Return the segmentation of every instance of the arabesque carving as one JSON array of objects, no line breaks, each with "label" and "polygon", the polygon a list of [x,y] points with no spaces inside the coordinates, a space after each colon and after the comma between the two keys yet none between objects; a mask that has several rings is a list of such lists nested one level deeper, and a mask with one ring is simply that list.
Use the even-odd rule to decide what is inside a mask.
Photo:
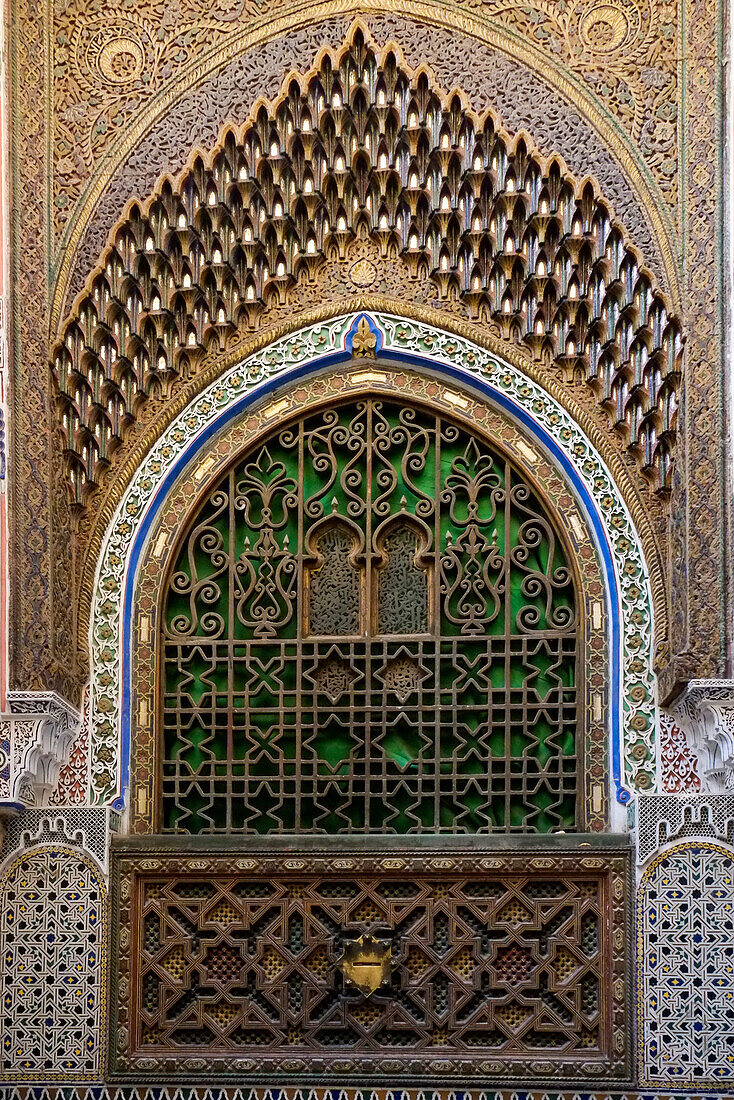
[{"label": "arabesque carving", "polygon": [[[54,133],[54,218],[60,231],[70,223],[78,200],[112,143],[138,122],[140,115],[206,56],[212,69],[231,49],[244,27],[253,38],[266,20],[272,25],[293,14],[293,0],[271,0],[266,7],[258,0],[213,0],[203,8],[196,0],[178,0],[162,5],[159,0],[138,0],[133,11],[119,0],[68,0],[55,6],[53,25],[55,122]],[[511,40],[520,38],[527,48],[541,50],[566,74],[574,74],[638,146],[671,209],[675,210],[679,175],[677,151],[680,86],[676,43],[679,21],[676,0],[573,0],[567,4],[534,0],[518,5],[501,0],[453,0],[440,5],[445,23],[463,24],[468,16]],[[430,27],[436,5],[425,3],[421,13]],[[384,14],[376,5],[368,4],[377,19]]]},{"label": "arabesque carving", "polygon": [[73,500],[83,506],[149,396],[165,397],[177,380],[195,376],[206,353],[225,348],[235,332],[256,329],[270,304],[286,305],[293,287],[310,283],[327,260],[343,257],[355,237],[371,237],[384,259],[404,263],[413,278],[431,280],[440,302],[461,301],[469,318],[494,321],[505,339],[525,346],[539,362],[555,364],[569,382],[586,380],[651,481],[664,489],[670,484],[681,348],[681,334],[653,280],[593,184],[572,179],[559,157],[542,158],[526,137],[506,135],[491,114],[474,115],[459,92],[447,96],[423,73],[399,68],[393,49],[376,56],[358,30],[334,67],[327,53],[309,77],[291,77],[276,104],[261,103],[243,129],[228,128],[219,147],[206,162],[201,156],[176,183],[166,180],[146,204],[134,204],[93,277],[53,356],[58,402]]}]

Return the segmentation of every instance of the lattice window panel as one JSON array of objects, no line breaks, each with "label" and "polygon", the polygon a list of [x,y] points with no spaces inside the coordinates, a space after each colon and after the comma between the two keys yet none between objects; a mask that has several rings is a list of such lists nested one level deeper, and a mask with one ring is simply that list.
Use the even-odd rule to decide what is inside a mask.
[{"label": "lattice window panel", "polygon": [[391,833],[573,830],[577,825],[578,621],[575,588],[559,534],[538,493],[498,451],[434,412],[384,399],[362,399],[309,414],[260,443],[207,492],[180,545],[168,584],[163,620],[161,831],[196,833],[265,832]]}]

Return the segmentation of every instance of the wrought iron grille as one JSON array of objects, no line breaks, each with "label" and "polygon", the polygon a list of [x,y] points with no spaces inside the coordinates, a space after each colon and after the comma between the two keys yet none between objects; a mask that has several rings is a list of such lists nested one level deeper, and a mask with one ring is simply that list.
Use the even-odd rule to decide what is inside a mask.
[{"label": "wrought iron grille", "polygon": [[537,493],[499,451],[471,432],[425,408],[372,397],[322,409],[276,431],[247,454],[206,496],[183,538],[167,588],[162,637],[163,697],[162,830],[189,833],[298,833],[545,832],[577,826],[577,612],[575,590],[558,531]]}]

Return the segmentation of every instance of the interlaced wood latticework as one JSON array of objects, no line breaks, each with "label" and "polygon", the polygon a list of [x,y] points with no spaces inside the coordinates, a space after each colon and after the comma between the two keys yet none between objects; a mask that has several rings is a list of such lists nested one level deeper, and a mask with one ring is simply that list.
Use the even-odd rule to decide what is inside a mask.
[{"label": "interlaced wood latticework", "polygon": [[559,158],[543,158],[525,137],[510,138],[490,114],[474,115],[458,93],[445,95],[424,72],[410,73],[390,50],[378,58],[358,33],[335,63],[327,53],[311,75],[290,80],[276,104],[262,104],[243,128],[229,130],[210,158],[199,157],[177,182],[166,181],[146,203],[132,205],[54,352],[53,363],[73,500],[81,505],[102,475],[148,395],[167,395],[175,381],[195,375],[205,354],[223,347],[235,329],[257,329],[269,304],[284,304],[297,281],[313,281],[324,262],[343,256],[356,235],[372,237],[386,260],[403,261],[414,278],[433,281],[439,300],[461,299],[470,318],[493,319],[507,339],[524,344],[540,361],[555,362],[568,380],[586,380],[652,481],[662,488],[669,486],[681,349],[680,331],[641,261],[593,184],[574,181]]},{"label": "interlaced wood latticework", "polygon": [[[289,865],[307,866],[307,858],[269,857],[284,870],[275,875],[237,871],[237,864],[260,866],[258,858],[162,855],[151,870],[149,854],[121,854],[120,916],[130,929],[114,965],[121,979],[116,1024],[123,1029],[114,1070],[168,1080],[196,1069],[218,1077],[245,1071],[277,1079],[278,1073],[317,1079],[364,1075],[374,1078],[455,1077],[573,1078],[625,1073],[624,975],[625,863],[618,855],[591,859],[572,854],[504,856],[489,861],[495,870],[477,871],[477,857],[451,855],[438,861],[434,850],[415,872],[377,870],[378,865],[409,866],[404,858],[366,857],[373,870],[291,872]],[[366,934],[389,948],[388,980],[367,997],[347,980],[340,961],[351,942]],[[449,868],[440,874],[426,869],[431,862]]]},{"label": "interlaced wood latticework", "polygon": [[278,832],[391,833],[573,830],[581,824],[578,764],[578,616],[575,588],[558,531],[533,486],[487,442],[430,410],[381,398],[365,398],[311,412],[258,444],[206,493],[176,552],[162,619],[162,830],[187,833]]}]

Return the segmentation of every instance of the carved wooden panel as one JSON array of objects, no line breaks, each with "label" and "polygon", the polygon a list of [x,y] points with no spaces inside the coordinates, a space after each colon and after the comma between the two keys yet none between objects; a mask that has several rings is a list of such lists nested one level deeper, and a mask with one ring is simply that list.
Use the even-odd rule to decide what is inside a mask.
[{"label": "carved wooden panel", "polygon": [[[318,1077],[363,1075],[409,1080],[428,1074],[444,1078],[494,1076],[522,1079],[624,1078],[627,1068],[629,1018],[625,1011],[626,856],[621,850],[594,855],[575,852],[449,853],[435,848],[418,855],[276,855],[258,859],[238,854],[203,855],[120,852],[115,864],[120,920],[124,932],[115,966],[119,977],[117,1074],[165,1075],[291,1074]],[[360,988],[352,973],[364,950],[364,972],[380,967],[370,989]]]}]

